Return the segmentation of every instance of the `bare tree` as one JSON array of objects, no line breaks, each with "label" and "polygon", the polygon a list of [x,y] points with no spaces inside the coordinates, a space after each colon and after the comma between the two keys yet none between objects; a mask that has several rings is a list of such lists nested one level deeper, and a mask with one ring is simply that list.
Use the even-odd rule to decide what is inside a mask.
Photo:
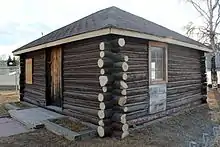
[{"label": "bare tree", "polygon": [[218,38],[219,38],[220,33],[218,31],[220,30],[218,30],[220,22],[220,0],[188,0],[186,1],[192,4],[192,5],[195,9],[201,16],[204,22],[202,25],[198,26],[191,22],[184,28],[187,30],[187,34],[189,37],[194,35],[195,37],[199,39],[197,40],[209,46],[214,50],[212,51],[217,51],[219,42]]}]

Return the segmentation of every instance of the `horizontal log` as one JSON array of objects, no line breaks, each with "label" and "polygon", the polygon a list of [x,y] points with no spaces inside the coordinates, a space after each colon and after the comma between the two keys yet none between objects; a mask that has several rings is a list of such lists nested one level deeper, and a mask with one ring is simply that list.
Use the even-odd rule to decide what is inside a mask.
[{"label": "horizontal log", "polygon": [[106,118],[104,119],[109,118],[112,116],[112,110],[110,109],[106,109],[108,110],[100,110],[98,111],[98,115],[100,119],[103,119]]},{"label": "horizontal log", "polygon": [[129,66],[128,65],[126,62],[117,62],[113,64],[114,69],[117,69],[115,70],[120,69],[122,73],[123,70],[124,71],[128,71]]},{"label": "horizontal log", "polygon": [[75,118],[77,118],[84,121],[89,122],[95,125],[98,125],[99,119],[100,118],[96,117],[86,114],[82,113],[81,112],[68,109],[64,109],[63,112],[65,114],[71,116]]},{"label": "horizontal log", "polygon": [[148,114],[149,116],[149,112],[148,108],[146,109],[144,109],[132,112],[128,113],[126,113],[126,120],[128,121],[136,119],[147,116]]},{"label": "horizontal log", "polygon": [[182,98],[196,94],[200,94],[201,93],[201,89],[195,89],[197,90],[187,91],[189,92],[177,93],[170,95],[172,94],[169,94],[167,96],[167,102]]},{"label": "horizontal log", "polygon": [[65,65],[63,68],[64,73],[66,71],[72,70],[73,71],[79,70],[88,71],[95,70],[99,68],[97,65],[98,64],[86,65],[88,64],[76,66],[72,64],[68,65],[69,66]]},{"label": "horizontal log", "polygon": [[111,73],[113,69],[110,67],[108,68],[101,68],[100,70],[100,74],[103,75],[107,74],[107,75],[111,74]]},{"label": "horizontal log", "polygon": [[112,108],[113,104],[113,101],[106,101],[104,102],[100,102],[100,109],[102,110]]},{"label": "horizontal log", "polygon": [[99,93],[98,96],[98,101],[100,101],[100,102],[112,100],[112,94],[110,93]]},{"label": "horizontal log", "polygon": [[118,89],[127,89],[128,87],[127,83],[126,82],[122,80],[118,81],[115,80],[114,85],[115,88]]},{"label": "horizontal log", "polygon": [[125,104],[124,107],[127,107],[127,111],[125,112],[132,112],[144,109],[147,109],[149,105],[147,101],[143,101],[145,102],[140,102],[129,104]]},{"label": "horizontal log", "polygon": [[99,105],[98,103],[97,105],[91,104],[86,104],[89,102],[85,103],[81,103],[79,102],[74,103],[70,101],[66,100],[64,100],[63,104],[67,104],[72,106],[75,107],[75,106],[78,107],[85,108],[83,107],[96,110],[100,110]]},{"label": "horizontal log", "polygon": [[70,92],[64,91],[63,93],[65,97],[73,97],[74,99],[74,97],[86,100],[97,100],[98,94],[97,92],[97,94],[93,93],[86,94],[82,93]]},{"label": "horizontal log", "polygon": [[116,137],[117,138],[123,139],[129,135],[129,132],[127,131],[114,131],[112,136]]},{"label": "horizontal log", "polygon": [[72,106],[68,104],[63,104],[63,107],[66,109],[70,109],[76,111],[82,112],[83,113],[95,116],[98,116],[98,111],[100,110],[93,109],[82,107]]},{"label": "horizontal log", "polygon": [[112,128],[111,127],[107,127],[103,126],[105,127],[101,126],[98,126],[97,131],[99,136],[101,137],[110,136],[112,132]]},{"label": "horizontal log", "polygon": [[103,76],[99,76],[99,80],[100,86],[103,86],[101,87],[108,85],[106,84],[111,84],[113,80],[113,78],[109,75],[101,75]]},{"label": "horizontal log", "polygon": [[[71,60],[69,59],[73,59],[79,61],[80,59],[86,62],[86,60],[90,60],[90,58],[94,59],[95,57],[97,59],[99,56],[99,52],[97,51],[98,52],[92,51],[88,52],[83,52],[75,54],[73,53],[68,53],[70,54],[64,53],[64,59],[63,57],[64,63],[66,63],[64,62]],[[83,60],[82,58],[83,55]]]},{"label": "horizontal log", "polygon": [[67,83],[64,87],[65,91],[77,91],[75,92],[80,91],[84,92],[85,91],[93,93],[95,92],[96,93],[102,92],[102,91],[99,87],[95,87],[94,85],[94,87],[87,85],[85,87],[81,86],[83,84],[71,86],[71,84]]},{"label": "horizontal log", "polygon": [[98,51],[97,52],[100,50],[97,50],[97,46],[99,45],[99,42],[97,41],[92,41],[94,42],[89,41],[87,42],[75,43],[77,42],[65,44],[62,48],[63,48],[64,55],[70,55],[76,53],[74,54],[78,54],[88,52],[93,52],[91,51],[95,52]]},{"label": "horizontal log", "polygon": [[175,100],[176,101],[171,101],[167,103],[167,109],[168,109],[180,106],[188,103],[196,101],[200,99],[201,100],[203,96],[202,97],[201,93],[193,95],[190,96]]},{"label": "horizontal log", "polygon": [[125,42],[124,38],[121,38],[113,40],[106,42],[101,42],[99,45],[99,49],[102,51],[110,50],[110,51],[118,53],[116,52],[119,52],[121,50],[121,46],[122,48],[125,44]]},{"label": "horizontal log", "polygon": [[126,89],[127,91],[126,95],[127,93],[127,96],[132,96],[138,94],[143,94],[148,93],[148,88],[149,90],[148,86],[144,86],[140,87],[130,88]]},{"label": "horizontal log", "polygon": [[115,95],[119,95],[120,96],[121,95],[126,96],[127,94],[127,93],[126,89],[115,89],[111,92]]},{"label": "horizontal log", "polygon": [[119,72],[111,74],[113,75],[114,79],[119,80],[127,80],[128,77],[126,72]]},{"label": "horizontal log", "polygon": [[101,119],[100,121],[99,119],[98,125],[101,126],[110,126],[112,122],[111,119]]},{"label": "horizontal log", "polygon": [[113,65],[113,61],[109,58],[105,57],[97,60],[99,61],[97,63],[99,68],[110,67]]},{"label": "horizontal log", "polygon": [[101,51],[100,54],[101,59],[102,58],[107,57],[111,59],[115,62],[127,62],[129,60],[128,56],[124,56],[119,54],[108,51]]},{"label": "horizontal log", "polygon": [[112,127],[114,130],[123,131],[123,132],[128,131],[129,127],[128,124],[124,124],[115,122],[113,124],[112,122]]},{"label": "horizontal log", "polygon": [[111,92],[112,91],[112,87],[108,86],[104,86],[103,85],[102,90],[104,93]]},{"label": "horizontal log", "polygon": [[75,78],[78,77],[86,77],[84,78],[91,77],[99,77],[100,73],[96,72],[70,72],[72,73],[68,72],[64,72],[63,75],[64,76],[70,76]]},{"label": "horizontal log", "polygon": [[76,79],[70,78],[66,78],[64,77],[63,81],[64,79],[64,86],[66,83],[81,84],[95,84],[99,85],[99,82],[97,78],[97,80],[93,80],[84,78],[83,79],[77,78]]},{"label": "horizontal log", "polygon": [[126,104],[127,100],[127,97],[125,96],[119,96],[113,95],[112,99],[113,97],[113,103],[116,105],[122,106]]},{"label": "horizontal log", "polygon": [[144,109],[148,109],[149,104],[147,104],[149,103],[145,101],[143,102],[139,102],[130,104],[126,104],[123,106],[115,106],[113,109],[116,111],[121,112],[128,113]]},{"label": "horizontal log", "polygon": [[129,126],[138,125],[151,121],[155,119],[157,119],[165,116],[168,115],[175,113],[181,110],[183,110],[190,107],[201,104],[201,101],[198,101],[188,104],[175,108],[160,112],[155,114],[149,115],[143,117],[139,117],[139,118],[128,121],[127,123]]},{"label": "horizontal log", "polygon": [[167,87],[170,87],[181,86],[193,84],[196,84],[201,82],[201,79],[197,79],[199,80],[189,80],[179,81],[169,82],[167,85]]},{"label": "horizontal log", "polygon": [[126,123],[126,114],[122,113],[119,113],[115,112],[112,117],[112,120],[116,122],[120,122],[124,124]]}]

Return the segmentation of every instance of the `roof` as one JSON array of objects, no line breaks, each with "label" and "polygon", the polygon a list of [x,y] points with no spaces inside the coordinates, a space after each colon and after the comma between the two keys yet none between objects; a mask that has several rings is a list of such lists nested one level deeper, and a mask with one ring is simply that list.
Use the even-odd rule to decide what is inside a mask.
[{"label": "roof", "polygon": [[13,51],[13,53],[14,53],[30,48],[44,44],[52,42],[73,36],[80,34],[87,33],[85,32],[90,32],[107,28],[115,28],[120,29],[137,32],[146,34],[160,37],[164,37],[174,39],[178,41],[195,45],[199,46],[203,46],[202,44],[196,41],[178,33],[164,27],[155,23],[125,11],[120,9],[116,7],[111,7],[101,10],[81,19],[68,25],[54,31],[40,38],[21,47]]}]

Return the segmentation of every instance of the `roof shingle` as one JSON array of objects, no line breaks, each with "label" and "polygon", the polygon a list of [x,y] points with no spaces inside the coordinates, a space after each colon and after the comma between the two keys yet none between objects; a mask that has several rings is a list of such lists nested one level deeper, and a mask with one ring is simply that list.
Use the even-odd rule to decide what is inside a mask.
[{"label": "roof shingle", "polygon": [[13,52],[19,51],[28,48],[47,43],[51,42],[76,35],[88,32],[106,28],[110,27],[115,28],[129,30],[144,33],[161,37],[167,37],[180,41],[201,46],[202,45],[198,42],[185,36],[152,22],[140,17],[120,9],[116,7],[110,7],[105,9],[101,10],[81,19],[68,25],[54,31],[40,38],[21,47],[14,51]]}]

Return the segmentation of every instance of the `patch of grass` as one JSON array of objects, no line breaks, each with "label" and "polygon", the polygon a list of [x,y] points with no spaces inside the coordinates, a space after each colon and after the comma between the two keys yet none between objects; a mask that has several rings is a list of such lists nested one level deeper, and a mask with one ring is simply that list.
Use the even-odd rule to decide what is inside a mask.
[{"label": "patch of grass", "polygon": [[61,126],[69,129],[73,131],[78,132],[86,130],[90,129],[89,128],[81,123],[77,121],[73,121],[67,118],[60,118],[62,119],[57,119],[49,120],[52,122],[57,124]]},{"label": "patch of grass", "polygon": [[8,115],[8,111],[5,109],[4,105],[0,105],[0,116],[4,116]]}]

